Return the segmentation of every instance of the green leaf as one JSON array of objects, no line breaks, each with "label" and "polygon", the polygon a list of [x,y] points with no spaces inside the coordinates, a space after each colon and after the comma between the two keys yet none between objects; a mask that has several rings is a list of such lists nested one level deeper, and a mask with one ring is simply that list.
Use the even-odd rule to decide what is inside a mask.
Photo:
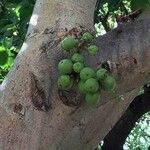
[{"label": "green leaf", "polygon": [[8,60],[8,54],[6,50],[4,49],[2,48],[4,47],[0,47],[0,66],[2,66],[6,64]]},{"label": "green leaf", "polygon": [[131,5],[131,9],[134,11],[139,9],[146,10],[150,9],[150,1],[148,0],[132,0],[130,4]]},{"label": "green leaf", "polygon": [[118,9],[119,5],[121,4],[122,0],[111,0],[108,2],[108,6],[109,12],[113,12],[114,10]]},{"label": "green leaf", "polygon": [[10,49],[12,45],[13,39],[13,37],[10,38],[6,37],[3,42],[3,46],[7,49]]}]

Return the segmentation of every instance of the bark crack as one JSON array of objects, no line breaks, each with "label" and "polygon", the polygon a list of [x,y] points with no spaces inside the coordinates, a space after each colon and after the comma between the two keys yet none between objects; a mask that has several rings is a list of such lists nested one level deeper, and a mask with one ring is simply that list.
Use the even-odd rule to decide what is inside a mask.
[{"label": "bark crack", "polygon": [[46,96],[45,91],[42,87],[40,83],[34,74],[30,72],[31,80],[31,99],[32,103],[38,110],[43,111],[47,111],[51,108],[51,104],[47,97]]}]

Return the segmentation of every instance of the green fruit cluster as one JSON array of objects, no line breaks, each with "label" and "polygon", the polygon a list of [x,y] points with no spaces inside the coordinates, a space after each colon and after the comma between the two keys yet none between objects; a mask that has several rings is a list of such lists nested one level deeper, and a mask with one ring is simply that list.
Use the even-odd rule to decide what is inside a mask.
[{"label": "green fruit cluster", "polygon": [[58,84],[58,88],[62,90],[69,90],[73,85],[77,85],[78,89],[80,93],[85,94],[85,101],[89,104],[91,105],[96,104],[100,101],[100,93],[102,89],[110,91],[114,89],[116,83],[115,79],[111,76],[109,75],[107,70],[103,68],[100,68],[96,70],[86,65],[85,64],[81,49],[85,49],[84,48],[79,46],[81,41],[82,44],[83,42],[90,56],[91,55],[96,55],[98,52],[98,48],[95,44],[89,45],[89,43],[91,43],[93,39],[93,35],[89,32],[85,32],[82,36],[83,37],[77,38],[79,39],[70,36],[66,37],[62,40],[60,44],[62,49],[68,52],[74,52],[70,59],[62,59],[58,64],[59,75],[57,83]]}]

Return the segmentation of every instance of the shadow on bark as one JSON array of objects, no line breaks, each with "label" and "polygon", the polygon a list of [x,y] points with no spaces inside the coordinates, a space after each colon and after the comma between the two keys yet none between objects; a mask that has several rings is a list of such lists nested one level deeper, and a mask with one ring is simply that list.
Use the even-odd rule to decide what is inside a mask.
[{"label": "shadow on bark", "polygon": [[112,129],[106,136],[103,141],[104,143],[102,147],[102,150],[123,150],[123,146],[127,137],[128,136],[135,125],[135,121],[136,123],[140,117],[147,112],[150,111],[150,84],[146,84],[145,86],[144,84],[144,94],[138,96],[133,99],[133,100],[125,112],[120,119],[115,125]]}]

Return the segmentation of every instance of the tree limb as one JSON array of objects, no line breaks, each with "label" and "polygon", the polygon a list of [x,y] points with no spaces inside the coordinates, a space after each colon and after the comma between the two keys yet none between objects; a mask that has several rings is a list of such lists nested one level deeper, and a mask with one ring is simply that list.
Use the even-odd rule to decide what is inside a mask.
[{"label": "tree limb", "polygon": [[135,121],[136,123],[140,117],[147,112],[150,111],[150,91],[148,91],[147,93],[147,89],[149,89],[150,90],[150,88],[148,88],[145,87],[145,91],[144,94],[138,96],[134,98],[134,99],[129,106],[125,112],[122,116],[109,133],[108,133],[104,139],[104,143],[102,147],[102,150],[123,150],[123,144],[124,144],[127,137],[135,125]]}]

